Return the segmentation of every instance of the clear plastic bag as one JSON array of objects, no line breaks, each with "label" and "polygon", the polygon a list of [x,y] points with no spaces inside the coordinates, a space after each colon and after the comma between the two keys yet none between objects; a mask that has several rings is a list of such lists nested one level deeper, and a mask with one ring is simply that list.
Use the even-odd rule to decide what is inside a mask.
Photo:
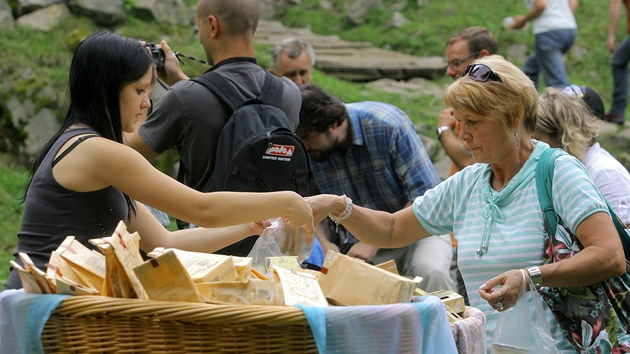
[{"label": "clear plastic bag", "polygon": [[559,353],[555,345],[555,341],[551,334],[546,318],[543,301],[534,284],[522,269],[523,281],[520,293],[517,301],[514,307],[499,314],[499,318],[494,333],[491,353],[494,354],[520,353],[553,354]]},{"label": "clear plastic bag", "polygon": [[253,258],[253,265],[264,264],[267,257],[288,256],[296,256],[300,264],[310,256],[313,247],[313,243],[308,245],[306,231],[303,226],[297,229],[292,229],[286,226],[282,218],[270,219],[271,225],[264,230],[254,245],[248,256]]}]

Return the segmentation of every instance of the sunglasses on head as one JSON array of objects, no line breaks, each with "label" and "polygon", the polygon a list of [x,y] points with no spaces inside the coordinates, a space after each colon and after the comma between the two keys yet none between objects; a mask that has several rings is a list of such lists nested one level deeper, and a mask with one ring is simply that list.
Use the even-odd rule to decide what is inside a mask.
[{"label": "sunglasses on head", "polygon": [[473,80],[481,82],[485,82],[489,80],[500,82],[502,83],[501,78],[495,73],[494,73],[490,67],[484,64],[471,64],[463,72],[462,77],[467,75]]}]

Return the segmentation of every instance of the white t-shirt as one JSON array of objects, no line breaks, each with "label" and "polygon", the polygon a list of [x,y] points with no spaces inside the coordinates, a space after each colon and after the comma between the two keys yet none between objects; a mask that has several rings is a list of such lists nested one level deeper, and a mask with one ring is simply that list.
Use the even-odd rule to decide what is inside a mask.
[{"label": "white t-shirt", "polygon": [[[562,29],[577,29],[577,24],[574,15],[569,4],[569,0],[547,0],[547,4],[546,8],[541,15],[532,21],[533,33],[536,34]],[[531,9],[535,1],[536,0],[525,0],[528,9]]]},{"label": "white t-shirt", "polygon": [[589,148],[585,157],[583,163],[589,172],[595,184],[608,201],[614,211],[622,220],[626,224],[630,224],[630,174],[624,166],[597,143]]}]

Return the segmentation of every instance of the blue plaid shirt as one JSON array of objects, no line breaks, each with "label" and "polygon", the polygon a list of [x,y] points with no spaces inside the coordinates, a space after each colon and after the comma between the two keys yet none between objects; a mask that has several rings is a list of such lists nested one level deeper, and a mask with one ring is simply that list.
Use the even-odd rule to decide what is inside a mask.
[{"label": "blue plaid shirt", "polygon": [[354,204],[383,211],[396,212],[441,181],[429,156],[411,121],[403,111],[393,105],[377,102],[360,102],[345,105],[349,115],[353,141],[351,147],[344,153],[337,151],[332,153],[329,160],[322,163],[312,162],[315,180],[321,192],[329,194],[345,194],[353,200]]}]

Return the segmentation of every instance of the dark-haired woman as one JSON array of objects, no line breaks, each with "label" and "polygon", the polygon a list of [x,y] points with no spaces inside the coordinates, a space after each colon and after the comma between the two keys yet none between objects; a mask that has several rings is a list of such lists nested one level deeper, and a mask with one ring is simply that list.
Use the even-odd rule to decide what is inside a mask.
[{"label": "dark-haired woman", "polygon": [[[149,251],[158,246],[205,252],[213,252],[248,236],[261,233],[264,224],[262,220],[283,216],[291,228],[305,227],[308,235],[312,240],[313,224],[311,207],[295,192],[249,193],[224,192],[201,193],[185,186],[157,170],[143,157],[133,149],[123,144],[123,133],[133,131],[136,122],[145,115],[149,104],[148,91],[152,88],[153,59],[139,41],[109,32],[100,32],[88,37],[78,46],[71,62],[69,80],[69,109],[61,128],[48,142],[34,160],[30,181],[25,194],[25,207],[16,252],[26,252],[42,270],[52,253],[67,235],[72,235],[89,247],[88,239],[111,235],[120,220],[125,221],[130,232],[138,232],[141,238],[140,245],[143,250]],[[150,205],[175,217],[198,225],[202,228],[170,232],[165,229],[143,204]],[[4,285],[5,289],[21,288],[21,284],[16,270],[12,270],[9,280]]]}]

